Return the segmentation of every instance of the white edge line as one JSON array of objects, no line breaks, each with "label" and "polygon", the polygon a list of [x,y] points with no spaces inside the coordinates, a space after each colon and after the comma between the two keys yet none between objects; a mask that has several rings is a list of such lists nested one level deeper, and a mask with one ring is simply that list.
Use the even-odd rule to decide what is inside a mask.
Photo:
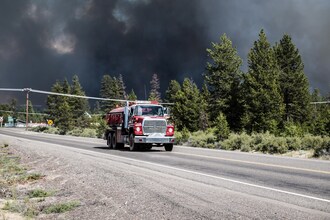
[{"label": "white edge line", "polygon": [[[292,192],[264,186],[248,183],[223,177],[211,175],[189,170],[178,168],[172,166],[164,165],[159,164],[135,159],[119,156],[118,155],[106,154],[106,155],[117,158],[121,159],[128,160],[135,162],[148,164],[170,169],[188,173],[199,175],[222,180],[239,184],[253,187],[282,193],[301,197],[315,200],[330,203],[330,200],[325,199],[306,195]],[[90,153],[91,152],[99,154],[104,156],[105,154],[103,153],[72,147],[57,144],[53,144],[51,145],[55,145],[63,147],[69,149],[73,149]],[[34,140],[26,139],[27,140],[32,141],[36,141]],[[36,142],[40,142],[44,143],[45,142],[39,141]],[[19,138],[21,139],[25,139],[26,138]]]}]

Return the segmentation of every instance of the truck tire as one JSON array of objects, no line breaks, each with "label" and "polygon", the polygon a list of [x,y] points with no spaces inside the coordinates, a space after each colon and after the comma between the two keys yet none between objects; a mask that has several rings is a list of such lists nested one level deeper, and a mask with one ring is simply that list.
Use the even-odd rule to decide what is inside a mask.
[{"label": "truck tire", "polygon": [[117,138],[115,134],[113,134],[112,137],[112,145],[113,149],[122,149],[124,147],[124,143],[118,143]]},{"label": "truck tire", "polygon": [[107,144],[110,150],[111,149],[113,148],[112,141],[112,135],[113,134],[109,133],[107,139]]},{"label": "truck tire", "polygon": [[168,151],[172,151],[173,149],[173,144],[164,144],[165,150]]},{"label": "truck tire", "polygon": [[117,140],[115,132],[112,136],[111,143],[112,143],[112,147],[113,149],[117,149]]},{"label": "truck tire", "polygon": [[138,150],[139,146],[138,148],[138,144],[134,143],[134,135],[132,132],[129,137],[129,143],[130,151],[134,151]]}]

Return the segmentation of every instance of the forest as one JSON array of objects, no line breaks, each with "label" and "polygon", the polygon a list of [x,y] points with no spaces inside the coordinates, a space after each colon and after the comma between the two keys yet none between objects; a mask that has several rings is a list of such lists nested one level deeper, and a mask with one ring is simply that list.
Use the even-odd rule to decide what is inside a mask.
[{"label": "forest", "polygon": [[[302,58],[290,35],[284,34],[280,41],[271,46],[263,29],[247,56],[248,71],[242,72],[242,60],[229,37],[224,34],[220,37],[219,42],[212,42],[210,48],[205,50],[210,60],[205,64],[204,81],[200,89],[192,78],[185,78],[182,83],[171,79],[164,95],[160,93],[160,80],[155,72],[150,80],[149,100],[156,100],[162,103],[174,103],[170,106],[171,112],[171,120],[175,123],[177,142],[202,147],[249,151],[259,151],[273,153],[285,153],[291,150],[313,150],[313,154],[330,155],[330,109],[329,104],[330,94],[322,96],[316,88],[311,92],[309,82],[305,74]],[[124,103],[109,101],[97,101],[91,106],[87,99],[48,95],[47,100],[47,108],[43,113],[48,115],[31,115],[29,120],[38,121],[52,118],[57,133],[64,134],[94,136],[100,136],[105,125],[101,116],[111,109]],[[124,100],[137,100],[134,89],[127,91],[122,74],[104,74],[100,84],[99,97]],[[84,96],[85,93],[76,74],[71,81],[64,79],[55,82],[51,88],[52,92],[71,94]],[[19,111],[14,100],[10,103],[0,105],[0,109],[7,114],[11,114],[24,120],[25,116],[14,115]],[[29,106],[30,112],[35,112],[30,101]]]}]

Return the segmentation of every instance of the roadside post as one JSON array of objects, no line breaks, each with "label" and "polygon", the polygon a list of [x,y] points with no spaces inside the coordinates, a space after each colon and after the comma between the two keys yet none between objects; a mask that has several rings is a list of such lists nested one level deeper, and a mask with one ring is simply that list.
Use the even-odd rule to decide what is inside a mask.
[{"label": "roadside post", "polygon": [[2,128],[3,119],[3,116],[0,116],[0,122]]}]

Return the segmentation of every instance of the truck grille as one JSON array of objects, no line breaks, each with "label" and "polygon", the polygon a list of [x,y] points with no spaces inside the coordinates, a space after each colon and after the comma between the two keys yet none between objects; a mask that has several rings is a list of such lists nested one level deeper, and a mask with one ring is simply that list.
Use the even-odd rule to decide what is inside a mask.
[{"label": "truck grille", "polygon": [[143,127],[144,134],[161,133],[165,134],[166,132],[166,121],[164,120],[144,120]]}]

